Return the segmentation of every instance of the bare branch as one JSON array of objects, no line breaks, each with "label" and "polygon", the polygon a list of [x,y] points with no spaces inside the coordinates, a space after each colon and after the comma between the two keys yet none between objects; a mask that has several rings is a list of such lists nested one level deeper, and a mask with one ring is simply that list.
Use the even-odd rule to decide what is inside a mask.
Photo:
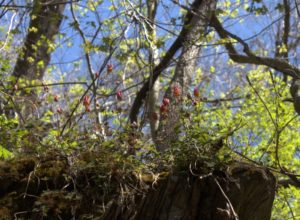
[{"label": "bare branch", "polygon": [[283,179],[278,181],[278,185],[282,187],[287,188],[290,186],[294,186],[295,187],[300,188],[300,180],[297,179],[297,181],[294,181],[294,180],[290,178],[291,179]]},{"label": "bare branch", "polygon": [[[281,72],[285,75],[290,76],[294,78],[300,78],[300,70],[295,66],[287,62],[287,61],[274,58],[257,56],[250,50],[249,46],[246,42],[236,35],[233,34],[224,29],[222,25],[218,19],[216,15],[213,15],[211,21],[211,26],[215,28],[221,39],[227,40],[229,41],[225,43],[225,46],[228,52],[229,57],[234,61],[238,63],[244,63],[260,65],[264,65],[274,69]],[[232,42],[229,42],[230,38],[235,40],[241,44],[242,44],[244,48],[243,52],[247,55],[242,55],[236,51],[235,47],[234,47]]]}]

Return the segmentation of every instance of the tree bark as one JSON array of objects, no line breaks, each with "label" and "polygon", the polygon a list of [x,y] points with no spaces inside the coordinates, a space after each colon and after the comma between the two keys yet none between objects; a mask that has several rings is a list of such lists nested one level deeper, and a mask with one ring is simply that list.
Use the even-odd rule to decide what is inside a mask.
[{"label": "tree bark", "polygon": [[[186,172],[177,172],[157,178],[153,178],[146,182],[146,178],[137,179],[129,173],[125,174],[120,170],[111,171],[111,165],[104,164],[102,160],[98,161],[99,157],[104,152],[82,152],[78,157],[79,162],[72,165],[66,157],[57,152],[50,151],[37,157],[31,156],[17,157],[8,161],[0,161],[0,219],[27,219],[40,220],[68,219],[141,220],[174,220],[178,219],[187,220],[199,219],[204,220],[270,220],[272,206],[276,188],[276,181],[273,175],[266,169],[250,164],[236,163],[221,169],[216,169],[210,173],[204,169],[202,165],[193,170],[193,175]],[[109,179],[102,178],[109,175]],[[91,167],[86,164],[95,164]]]},{"label": "tree bark", "polygon": [[173,175],[155,185],[147,194],[137,200],[135,208],[125,208],[115,203],[112,204],[105,214],[103,218],[107,220],[119,219],[168,220],[173,220],[177,219],[186,220],[194,220],[198,219],[205,220],[268,220],[271,216],[271,211],[275,193],[276,183],[274,176],[268,171],[263,168],[255,167],[252,165],[239,163],[229,167],[226,172],[216,170],[213,174],[205,176],[192,177]]},{"label": "tree bark", "polygon": [[156,31],[155,18],[157,10],[157,4],[158,4],[157,0],[148,0],[147,3],[147,12],[148,22],[146,26],[147,27],[149,44],[149,68],[151,84],[153,84],[153,86],[150,90],[149,95],[147,101],[147,108],[150,125],[152,139],[156,139],[156,133],[158,126],[159,123],[157,115],[158,115],[157,108],[157,104],[159,97],[160,85],[159,80],[155,80],[157,81],[153,83],[153,78],[154,68],[158,63],[158,50],[156,44]]},{"label": "tree bark", "polygon": [[58,33],[65,5],[66,4],[58,4],[61,0],[50,1],[46,0],[35,0],[33,4],[33,9],[31,13],[31,18],[28,30],[28,33],[25,40],[23,48],[17,60],[13,73],[14,76],[19,77],[25,77],[30,80],[42,79],[46,68],[49,63],[52,50],[51,46],[54,42],[54,36]]},{"label": "tree bark", "polygon": [[[170,147],[172,143],[176,141],[178,135],[175,129],[178,124],[180,120],[180,111],[182,103],[188,94],[189,87],[191,84],[191,78],[194,73],[197,62],[197,56],[199,53],[201,48],[198,44],[204,36],[212,14],[216,8],[216,0],[211,0],[207,1],[201,1],[191,7],[191,9],[193,16],[190,21],[185,28],[189,31],[186,35],[182,40],[182,49],[175,71],[171,84],[166,92],[165,97],[172,101],[168,108],[168,112],[164,113],[165,117],[161,117],[161,118],[155,141],[158,151],[163,151]],[[180,97],[175,97],[172,93],[175,87],[178,87],[181,92]]]},{"label": "tree bark", "polygon": [[[63,15],[64,9],[66,4],[61,3],[61,0],[47,1],[49,0],[35,0],[33,3],[33,9],[30,15],[31,20],[28,28],[28,32],[22,49],[19,55],[14,68],[13,74],[16,78],[15,84],[22,80],[28,81],[28,83],[33,83],[33,81],[42,80],[46,69],[50,61],[51,52],[53,51],[54,47],[55,35],[58,34]],[[22,93],[23,98],[15,100],[17,103],[21,103],[25,106],[21,114],[25,120],[29,115],[36,115],[37,103],[37,97],[34,91],[29,92],[31,93]]]},{"label": "tree bark", "polygon": [[[190,33],[190,31],[194,29],[190,27],[195,27],[195,21],[197,24],[199,14],[195,12],[198,10],[191,10],[194,9],[199,9],[199,6],[206,1],[199,0],[195,0],[191,6],[190,11],[189,9],[184,19],[184,24],[178,36],[165,54],[161,59],[160,63],[154,68],[152,78],[147,80],[137,94],[130,111],[129,118],[130,122],[133,123],[137,122],[138,115],[140,110],[149,91],[153,86],[155,82],[163,71],[166,69],[177,52],[183,47],[183,43],[186,42],[185,40]],[[200,10],[201,12],[205,7]]]}]

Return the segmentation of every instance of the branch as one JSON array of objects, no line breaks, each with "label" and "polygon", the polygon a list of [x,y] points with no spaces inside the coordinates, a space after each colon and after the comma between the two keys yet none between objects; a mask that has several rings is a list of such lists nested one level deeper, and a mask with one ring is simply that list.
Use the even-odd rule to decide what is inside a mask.
[{"label": "branch", "polygon": [[230,200],[224,191],[219,183],[215,177],[213,177],[213,179],[217,185],[222,194],[226,200],[234,217],[235,220],[239,220],[239,218],[236,212],[235,211],[233,206]]},{"label": "branch", "polygon": [[300,11],[298,5],[297,0],[295,0],[295,5],[298,17],[299,19],[300,17]]},{"label": "branch", "polygon": [[287,62],[286,61],[275,58],[257,56],[251,51],[248,44],[239,37],[225,30],[215,14],[212,17],[210,26],[214,27],[221,39],[227,40],[231,38],[242,44],[245,55],[242,55],[236,51],[235,47],[233,46],[232,42],[226,42],[225,44],[225,48],[227,49],[229,57],[234,61],[238,63],[244,63],[260,65],[264,65],[274,69],[281,72],[285,75],[290,76],[294,78],[300,78],[300,71],[296,66],[292,65]]},{"label": "branch", "polygon": [[[14,4],[10,5],[9,3],[5,4],[3,4],[1,3],[5,1],[2,1],[0,4],[0,8],[4,8],[8,10],[24,8],[28,9],[32,9],[35,7],[31,5],[20,5]],[[73,3],[79,2],[79,0],[76,0],[72,1],[66,1],[56,2],[50,1],[45,3],[41,3],[41,5],[46,6],[53,6],[60,5],[64,4]]]},{"label": "branch", "polygon": [[11,18],[10,24],[6,34],[6,37],[3,44],[0,49],[0,53],[3,49],[5,49],[6,46],[8,42],[10,33],[11,33],[12,28],[14,19],[17,14],[18,13],[14,13]]},{"label": "branch", "polygon": [[289,179],[285,179],[281,180],[278,181],[278,185],[283,186],[281,187],[288,188],[289,186],[293,186],[297,188],[300,188],[300,180],[295,177],[291,178],[291,176]]},{"label": "branch", "polygon": [[282,39],[283,43],[285,46],[286,52],[283,53],[283,56],[287,61],[288,57],[288,40],[290,32],[290,5],[289,0],[284,0],[285,15],[284,20],[284,31]]},{"label": "branch", "polygon": [[[94,103],[94,107],[95,117],[98,124],[100,124],[99,120],[98,113],[96,110],[96,104],[97,100],[95,96],[96,96],[97,92],[96,79],[98,77],[95,77],[93,72],[92,67],[89,51],[88,50],[84,50],[85,52],[86,64],[87,62],[87,67],[90,77],[92,81],[92,89],[94,100],[93,98]],[[84,33],[80,27],[80,25],[74,11],[73,3],[71,3],[70,6],[72,17],[74,21],[74,27],[78,32],[85,46],[87,45],[87,41]]]},{"label": "branch", "polygon": [[48,87],[53,86],[69,85],[79,84],[82,85],[86,85],[86,86],[88,85],[87,82],[64,82],[60,83],[54,83],[44,84],[46,83],[35,85],[30,85],[17,88],[17,90],[22,90],[30,88],[34,88],[41,87],[50,86]]},{"label": "branch", "polygon": [[[108,62],[111,58],[117,49],[117,46],[112,47],[112,45],[118,45],[120,41],[124,38],[124,34],[127,29],[126,29],[119,35],[121,36],[114,39],[113,40],[110,46],[110,52],[108,55],[104,60],[98,72],[101,76],[101,74],[104,70]],[[62,128],[60,132],[60,136],[62,136],[68,124],[71,124],[73,115],[79,106],[82,101],[84,97],[89,91],[92,87],[95,82],[98,78],[94,78],[90,84],[88,85],[86,90],[81,97],[75,106],[72,110],[70,115],[65,123]],[[119,42],[115,42],[118,38],[119,40]],[[99,80],[98,81],[99,83]]]}]

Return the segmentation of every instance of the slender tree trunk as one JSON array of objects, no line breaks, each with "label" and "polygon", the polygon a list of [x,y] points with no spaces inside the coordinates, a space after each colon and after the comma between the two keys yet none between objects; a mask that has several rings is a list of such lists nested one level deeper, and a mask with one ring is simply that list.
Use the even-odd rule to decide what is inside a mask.
[{"label": "slender tree trunk", "polygon": [[[176,141],[178,136],[175,129],[179,122],[180,118],[180,110],[181,106],[183,100],[188,94],[189,87],[191,83],[191,77],[194,72],[197,62],[197,57],[200,51],[201,47],[198,45],[204,35],[210,20],[211,15],[216,8],[216,0],[210,0],[204,1],[204,0],[199,3],[192,5],[193,16],[190,22],[185,26],[188,30],[186,37],[182,39],[182,51],[177,63],[174,76],[173,76],[171,84],[166,92],[165,97],[170,99],[172,103],[168,107],[168,111],[163,114],[160,121],[159,127],[157,133],[157,137],[155,141],[158,150],[162,151],[170,147],[172,142]],[[179,97],[174,97],[173,91],[175,87],[181,91]]]},{"label": "slender tree trunk", "polygon": [[[151,85],[153,82],[153,72],[154,68],[158,63],[158,53],[156,45],[156,30],[155,19],[157,8],[157,4],[158,4],[157,0],[148,0],[147,3],[147,9],[148,23],[147,28],[150,47],[149,48],[149,65]],[[147,101],[147,107],[149,122],[150,122],[151,134],[153,141],[156,137],[156,131],[158,127],[159,122],[158,118],[157,103],[159,98],[159,94],[160,88],[159,79],[155,81],[153,86],[149,93],[149,95]]]}]

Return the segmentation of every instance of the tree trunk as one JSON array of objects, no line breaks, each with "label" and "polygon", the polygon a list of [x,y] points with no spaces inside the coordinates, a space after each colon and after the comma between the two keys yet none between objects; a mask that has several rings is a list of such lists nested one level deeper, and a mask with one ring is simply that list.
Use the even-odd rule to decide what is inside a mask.
[{"label": "tree trunk", "polygon": [[[184,25],[188,32],[186,36],[182,41],[182,49],[171,84],[166,92],[165,97],[172,101],[168,107],[168,111],[162,114],[155,141],[158,150],[162,151],[170,147],[175,140],[176,142],[178,134],[175,130],[180,120],[180,110],[183,101],[188,93],[189,87],[191,84],[191,77],[194,73],[197,62],[197,57],[201,48],[198,44],[204,36],[212,14],[215,10],[216,6],[216,0],[211,0],[207,1],[195,1],[191,8],[193,14],[189,23]],[[181,91],[179,97],[175,97],[172,93],[176,86]]]},{"label": "tree trunk", "polygon": [[[41,220],[69,219],[140,220],[174,220],[178,219],[187,220],[199,219],[204,220],[270,220],[272,204],[274,199],[276,184],[274,176],[267,170],[250,164],[237,163],[222,169],[216,169],[211,173],[197,169],[192,172],[200,175],[192,175],[187,172],[174,173],[158,178],[136,178],[128,172],[125,174],[121,172],[123,168],[112,171],[111,164],[105,164],[106,158],[100,159],[103,152],[82,152],[78,157],[78,163],[70,164],[66,156],[54,151],[50,151],[37,157],[31,156],[17,157],[8,161],[0,161],[0,219],[8,220],[13,219],[32,219]],[[107,180],[102,177],[109,177]],[[199,166],[203,170],[203,166]]]},{"label": "tree trunk", "polygon": [[[25,83],[32,83],[35,81],[42,80],[46,69],[50,61],[50,55],[54,48],[55,35],[58,34],[60,25],[62,20],[65,6],[60,0],[49,1],[47,0],[35,0],[33,3],[33,9],[30,16],[31,20],[28,28],[28,32],[22,49],[16,62],[13,74],[16,78],[15,84],[23,80],[29,81]],[[24,107],[22,115],[25,120],[29,115],[33,116],[36,115],[37,103],[37,98],[34,91],[29,92],[31,93],[27,93],[21,92],[23,97],[16,100],[17,103],[21,103]]]},{"label": "tree trunk", "polygon": [[58,33],[61,21],[62,21],[62,15],[66,4],[62,4],[60,0],[51,1],[45,0],[35,0],[33,4],[33,10],[31,14],[31,20],[29,25],[27,37],[26,37],[23,48],[17,60],[13,73],[14,76],[19,77],[25,77],[30,80],[41,79],[43,78],[45,70],[50,60],[50,55],[53,50],[52,44],[54,43],[54,36]]},{"label": "tree trunk", "polygon": [[267,170],[247,164],[238,163],[228,168],[226,172],[216,170],[213,174],[204,176],[192,176],[192,177],[173,175],[154,186],[148,193],[136,200],[136,208],[125,208],[115,203],[110,206],[103,218],[107,220],[123,219],[122,220],[132,219],[141,220],[174,220],[178,219],[185,220],[192,220],[196,219],[207,220],[266,220],[270,219],[272,206],[275,194],[276,181],[273,175]]},{"label": "tree trunk", "polygon": [[149,65],[150,77],[151,83],[149,83],[154,85],[153,86],[150,90],[147,100],[147,106],[148,116],[150,124],[151,134],[152,139],[155,140],[156,136],[156,131],[158,127],[159,122],[158,119],[157,104],[159,97],[160,85],[159,80],[157,80],[153,83],[153,72],[155,67],[158,63],[158,50],[156,44],[156,31],[155,18],[157,10],[157,4],[158,4],[157,0],[148,0],[147,3],[147,17],[149,21],[148,22],[146,26],[147,28],[149,44]]}]

